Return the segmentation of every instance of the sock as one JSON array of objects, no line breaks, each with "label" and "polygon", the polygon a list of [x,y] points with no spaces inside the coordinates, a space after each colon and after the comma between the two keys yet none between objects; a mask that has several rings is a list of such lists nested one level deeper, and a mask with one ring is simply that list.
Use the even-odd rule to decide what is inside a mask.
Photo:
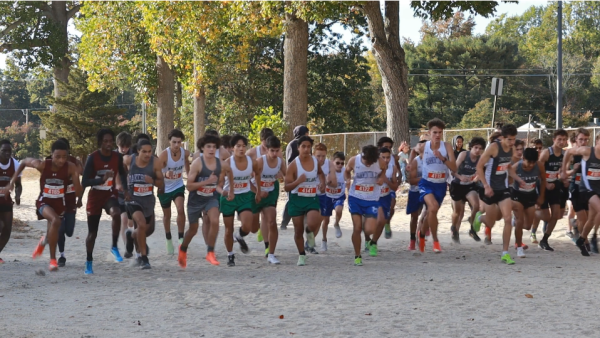
[{"label": "sock", "polygon": [[269,242],[264,242],[265,248],[266,249],[270,248],[269,247]]},{"label": "sock", "polygon": [[544,234],[542,241],[548,242],[547,241],[550,235],[548,234]]},{"label": "sock", "polygon": [[308,235],[309,234],[313,231],[311,231],[307,228],[306,227],[305,231]]},{"label": "sock", "polygon": [[166,238],[167,240],[171,240],[172,238],[171,232],[166,232]]},{"label": "sock", "polygon": [[239,235],[242,237],[244,237],[249,234],[245,232],[240,228],[239,231]]},{"label": "sock", "polygon": [[184,232],[178,232],[178,237],[179,239],[183,239],[184,237]]},{"label": "sock", "polygon": [[60,257],[64,257],[64,252],[60,252]]},{"label": "sock", "polygon": [[370,245],[377,245],[377,242],[373,240],[371,240],[370,243]]},{"label": "sock", "polygon": [[410,240],[416,240],[416,233],[411,233],[410,236]]},{"label": "sock", "polygon": [[303,251],[299,253],[299,255],[304,256],[306,255],[305,251]]},{"label": "sock", "polygon": [[545,233],[548,225],[548,222],[544,221],[543,230]]},{"label": "sock", "polygon": [[233,250],[232,252],[228,252],[228,256],[230,256],[234,255],[234,254]]},{"label": "sock", "polygon": [[141,254],[140,253],[136,253],[136,257],[139,258],[141,257]]},{"label": "sock", "polygon": [[322,242],[327,242],[327,239],[323,239]]},{"label": "sock", "polygon": [[509,251],[503,251],[502,254],[503,256],[509,253],[507,252]]},{"label": "sock", "polygon": [[362,258],[360,254],[359,256],[355,256],[355,259],[360,258]]},{"label": "sock", "polygon": [[419,233],[420,237],[421,238],[425,238],[425,236],[426,238],[425,233],[421,232]]},{"label": "sock", "polygon": [[148,263],[149,261],[147,256],[146,255],[142,255],[144,256],[141,256],[142,260],[144,263]]},{"label": "sock", "polygon": [[214,252],[214,247],[210,246],[207,246],[207,252]]},{"label": "sock", "polygon": [[179,249],[181,251],[185,253],[186,251],[187,253],[187,247],[184,247],[182,244]]},{"label": "sock", "polygon": [[92,252],[87,252],[87,261],[93,261]]}]

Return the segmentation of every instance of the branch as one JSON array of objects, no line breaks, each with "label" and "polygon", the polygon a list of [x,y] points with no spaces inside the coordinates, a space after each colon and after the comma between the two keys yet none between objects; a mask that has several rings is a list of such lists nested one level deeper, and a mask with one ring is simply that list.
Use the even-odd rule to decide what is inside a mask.
[{"label": "branch", "polygon": [[363,10],[367,18],[368,22],[369,31],[372,44],[374,50],[379,51],[382,43],[386,43],[385,30],[384,26],[383,19],[379,6],[379,2],[372,1],[374,2],[366,2],[363,6]]},{"label": "branch", "polygon": [[68,22],[75,14],[76,14],[80,11],[81,5],[82,4],[78,4],[73,7],[68,11],[66,17]]},{"label": "branch", "polygon": [[15,29],[22,23],[25,21],[22,17],[14,22],[6,26],[6,28],[1,32],[0,33],[0,39],[7,35],[9,32]]},{"label": "branch", "polygon": [[5,53],[10,52],[14,50],[20,50],[33,48],[40,47],[44,47],[49,45],[47,39],[34,39],[32,40],[20,43],[10,43],[0,44],[0,53]]}]

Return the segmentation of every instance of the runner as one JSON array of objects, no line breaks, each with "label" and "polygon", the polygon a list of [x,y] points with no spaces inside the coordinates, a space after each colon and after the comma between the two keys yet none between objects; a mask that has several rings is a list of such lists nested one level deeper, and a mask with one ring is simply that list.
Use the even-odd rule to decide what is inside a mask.
[{"label": "runner", "polygon": [[[377,227],[373,238],[369,244],[369,255],[375,257],[378,253],[378,248],[376,244],[384,229],[385,228],[390,229],[389,225],[392,213],[395,197],[395,192],[399,185],[397,177],[398,175],[398,169],[396,165],[393,164],[398,161],[390,162],[394,159],[390,149],[385,147],[379,149],[380,158],[386,163],[387,167],[384,175],[382,176],[383,180],[381,187],[379,202],[382,212],[378,213],[377,222]],[[391,229],[388,237],[385,238],[391,238]]]},{"label": "runner", "polygon": [[[231,143],[227,143],[221,142],[221,146],[220,147],[217,151],[215,155],[218,158],[223,162],[231,156],[231,146],[225,147],[225,145],[230,145]],[[215,130],[206,130],[205,135],[210,135],[214,136],[219,137],[219,133]],[[201,148],[197,147],[199,150],[194,153],[192,157],[192,161],[199,157],[201,153]],[[229,135],[225,135],[225,140],[226,138]],[[199,138],[199,140],[197,142],[201,140]],[[198,147],[198,142],[197,145]]]},{"label": "runner", "polygon": [[86,250],[87,254],[85,270],[85,274],[93,274],[93,251],[98,232],[101,216],[103,210],[111,216],[112,240],[111,253],[114,257],[116,262],[123,262],[118,249],[118,241],[121,228],[121,211],[118,201],[118,190],[123,190],[127,178],[123,163],[123,156],[114,150],[114,132],[109,129],[100,129],[97,133],[97,144],[100,149],[95,151],[88,156],[83,173],[82,184],[84,188],[91,187],[88,197],[86,209],[87,211],[88,233],[86,240]]},{"label": "runner", "polygon": [[[301,125],[295,127],[293,131],[294,138],[286,147],[286,158],[288,169],[292,162],[299,154],[299,145],[298,141],[300,137],[304,136],[308,136],[309,130],[305,125]],[[284,207],[280,229],[281,230],[286,230],[289,223],[292,218],[291,217],[288,212],[289,203],[291,194],[288,191],[288,200]]]},{"label": "runner", "polygon": [[[569,164],[567,176],[569,181],[569,199],[567,202],[568,212],[567,227],[566,236],[572,239],[579,236],[577,226],[576,213],[574,209],[573,196],[574,174],[575,171],[579,170],[580,164],[575,165],[572,162],[567,164]],[[577,132],[574,132],[569,135],[569,145],[568,149],[577,147]],[[561,179],[562,177],[562,169],[561,171]],[[564,158],[562,163],[565,163]]]},{"label": "runner", "polygon": [[544,166],[546,173],[546,190],[545,201],[536,213],[537,218],[547,223],[544,229],[544,235],[542,239],[539,243],[540,248],[547,251],[555,251],[548,245],[548,240],[558,220],[563,217],[568,197],[568,190],[560,179],[560,172],[563,161],[563,152],[562,148],[565,147],[568,139],[568,134],[564,129],[559,129],[554,132],[552,146],[542,151],[539,160]]},{"label": "runner", "polygon": [[525,258],[524,245],[522,241],[523,229],[529,230],[533,222],[535,214],[535,204],[540,205],[544,202],[545,196],[546,176],[544,166],[541,162],[538,162],[538,152],[533,148],[527,148],[524,152],[524,158],[515,164],[508,167],[508,172],[514,181],[510,189],[512,202],[512,207],[515,217],[515,242],[517,249],[517,257],[521,258]]},{"label": "runner", "polygon": [[[423,204],[420,200],[419,183],[422,177],[422,160],[420,156],[416,156],[412,161],[408,167],[409,168],[408,181],[410,185],[406,210],[406,214],[410,216],[410,242],[408,248],[411,251],[416,250],[416,243],[417,237],[416,237],[418,221],[423,208]],[[426,137],[422,137],[418,144],[423,144],[430,140]]]},{"label": "runner", "polygon": [[[265,140],[266,152],[257,152],[259,156],[254,163],[254,169],[255,177],[251,182],[256,192],[253,192],[253,198],[252,207],[254,228],[260,226],[264,237],[265,253],[269,263],[274,264],[281,264],[274,254],[278,238],[278,229],[276,219],[276,208],[279,195],[279,182],[277,178],[281,171],[284,175],[286,171],[284,160],[280,157],[281,149],[281,141],[275,136],[271,135]],[[262,213],[262,219],[259,226],[259,217]]]},{"label": "runner", "polygon": [[[133,221],[129,220],[127,215],[127,211],[125,207],[124,190],[127,189],[123,189],[118,191],[118,198],[119,206],[121,213],[121,235],[124,245],[127,243],[126,232],[127,229],[133,229]],[[123,156],[132,154],[132,136],[127,132],[122,132],[117,135],[116,139],[117,147],[117,151]],[[130,253],[125,252],[124,257],[127,258],[131,258]],[[122,184],[123,188],[125,188],[126,184]]]},{"label": "runner", "polygon": [[[8,140],[5,139],[0,141],[0,253],[2,252],[9,240],[11,235],[13,219],[13,202],[11,198],[10,191],[7,189],[14,174],[18,169],[20,165],[19,161],[18,161],[12,157],[12,143]],[[14,183],[20,185],[21,180],[18,176]],[[5,263],[0,256],[0,264]]]},{"label": "runner", "polygon": [[[408,148],[407,152],[400,151],[400,154],[397,156],[392,153],[393,145],[394,143],[392,139],[386,136],[379,138],[377,145],[378,149],[386,148],[390,150],[390,154],[393,167],[397,167],[395,173],[393,174],[396,181],[400,181],[404,180],[401,174],[401,165],[400,156],[404,157],[407,156],[410,150],[410,146],[404,142],[402,143],[401,147]],[[392,236],[392,233],[390,225],[393,216],[395,212],[396,200],[396,190],[398,186],[394,189],[390,190],[390,198],[391,200],[389,216],[387,220],[384,225],[385,233],[385,238],[389,240]]]},{"label": "runner", "polygon": [[174,254],[171,231],[171,205],[173,201],[177,210],[177,221],[179,245],[183,244],[183,239],[186,219],[184,210],[185,190],[186,189],[183,180],[183,170],[188,176],[190,168],[189,158],[190,152],[182,147],[182,143],[185,139],[184,135],[179,129],[174,129],[168,134],[169,146],[160,154],[158,159],[162,166],[165,188],[163,193],[157,195],[163,210],[163,223],[165,231],[166,239],[167,254],[172,255]]},{"label": "runner", "polygon": [[231,144],[231,140],[232,136],[230,135],[222,135],[221,138],[221,146],[226,150],[228,154],[231,154],[232,150]]},{"label": "runner", "polygon": [[[327,232],[331,214],[330,212],[328,217],[325,208],[326,210],[327,200],[326,190],[331,184],[337,187],[337,180],[333,183],[334,176],[337,179],[335,168],[327,158],[327,149],[326,145],[322,143],[318,143],[314,147],[313,153],[318,163],[326,178],[326,182],[321,182],[325,187],[325,191],[318,190],[317,195],[319,199],[321,216],[321,221],[319,227],[314,234],[316,237],[323,226],[323,238],[321,247],[323,251],[327,251]],[[305,248],[309,253],[318,254],[314,247],[309,247],[307,241],[305,244]]]},{"label": "runner", "polygon": [[541,155],[541,153],[543,149],[543,144],[542,140],[538,139],[534,139],[530,141],[530,147],[535,148],[537,152]]},{"label": "runner", "polygon": [[456,172],[456,164],[453,150],[450,144],[441,140],[445,124],[442,120],[435,118],[428,122],[427,126],[430,134],[431,140],[426,142],[421,155],[422,161],[422,177],[419,182],[420,196],[420,201],[424,203],[427,209],[427,221],[424,228],[419,233],[419,250],[424,253],[425,245],[425,235],[424,230],[430,229],[433,240],[433,250],[436,254],[441,252],[441,247],[437,236],[438,218],[437,214],[445,196],[447,187],[446,182],[448,168],[451,171]]},{"label": "runner", "polygon": [[[307,240],[309,247],[315,247],[315,238],[314,233],[318,228],[321,220],[319,200],[317,196],[317,190],[324,191],[326,178],[316,158],[310,154],[314,141],[307,135],[297,138],[297,149],[299,154],[289,165],[286,173],[285,182],[285,191],[289,192],[288,211],[289,215],[292,219],[294,227],[294,239],[299,255],[297,266],[304,266],[306,263],[306,254],[304,246],[304,231],[307,235]],[[307,219],[306,225],[305,229],[305,218]]]},{"label": "runner", "polygon": [[133,220],[135,231],[127,230],[127,252],[132,253],[135,243],[137,254],[137,261],[142,269],[151,269],[148,257],[148,248],[146,240],[154,231],[155,227],[154,218],[155,218],[154,209],[156,202],[153,189],[155,185],[160,193],[164,190],[164,181],[162,171],[162,166],[159,161],[154,159],[152,145],[147,139],[140,139],[136,145],[137,153],[125,156],[123,161],[128,170],[127,177],[127,189],[129,194],[126,198],[125,203],[129,218]]},{"label": "runner", "polygon": [[[336,213],[334,227],[336,234],[336,238],[342,238],[342,232],[339,225],[343,212],[343,208],[346,197],[346,189],[350,186],[350,182],[344,179],[345,165],[345,156],[343,152],[337,152],[333,154],[332,162],[335,172],[337,187],[334,188],[329,186],[326,187],[326,200],[325,207],[321,209],[321,214],[329,215],[326,217],[331,217],[334,209]],[[327,251],[326,247],[323,251]]]},{"label": "runner", "polygon": [[486,214],[477,213],[473,225],[475,231],[478,231],[483,222],[490,230],[496,221],[498,209],[494,208],[497,205],[504,221],[503,240],[503,249],[501,261],[509,265],[515,263],[508,253],[508,249],[512,230],[511,222],[512,202],[510,198],[510,193],[508,188],[507,169],[512,158],[513,148],[517,134],[517,130],[514,125],[510,124],[502,126],[502,138],[489,145],[480,158],[477,165],[477,175],[484,188],[480,193],[480,199],[485,205]]},{"label": "runner", "polygon": [[[73,163],[68,162],[68,145],[61,141],[55,141],[51,147],[52,159],[42,161],[34,158],[26,158],[22,161],[12,178],[8,190],[11,192],[16,181],[27,166],[36,169],[41,173],[40,182],[40,195],[36,202],[36,211],[39,220],[46,219],[48,223],[46,236],[42,236],[32,255],[34,259],[42,255],[46,244],[49,244],[50,256],[49,271],[58,271],[58,265],[56,259],[56,248],[58,240],[58,236],[61,224],[61,219],[64,215],[65,210],[64,195],[68,184],[69,178],[72,180],[76,194],[80,195],[82,191],[77,168]],[[9,192],[5,191],[5,195]]]},{"label": "runner", "polygon": [[486,145],[485,139],[479,137],[474,137],[469,144],[470,150],[460,152],[456,161],[456,165],[458,169],[450,185],[450,195],[452,199],[453,209],[451,232],[452,232],[452,240],[456,243],[460,244],[459,232],[465,207],[465,203],[468,202],[471,208],[471,215],[468,220],[472,227],[469,230],[469,235],[476,240],[477,234],[473,228],[473,220],[476,214],[479,210],[479,188],[476,182],[476,167],[480,157]]},{"label": "runner", "polygon": [[[220,146],[220,139],[212,135],[206,135],[198,140],[199,149],[201,149],[203,155],[192,162],[188,176],[187,188],[190,193],[188,198],[187,207],[189,228],[186,232],[182,243],[179,248],[178,259],[179,266],[186,269],[187,263],[187,253],[188,247],[194,236],[197,234],[199,226],[199,220],[203,213],[206,214],[203,226],[208,230],[205,238],[205,242],[207,246],[207,254],[205,258],[208,262],[214,265],[220,264],[217,260],[214,251],[219,230],[219,197],[222,193],[222,188],[225,175],[227,174],[230,180],[234,179],[230,171],[215,155]],[[231,199],[234,195],[233,186],[230,186],[229,195]]]},{"label": "runner", "polygon": [[[245,154],[248,141],[244,136],[237,134],[232,137],[233,155],[223,162],[232,170],[233,181],[227,176],[224,181],[223,194],[220,199],[220,211],[223,215],[223,220],[225,227],[224,241],[228,254],[228,266],[235,266],[235,256],[233,250],[234,236],[240,247],[243,254],[248,253],[248,247],[244,239],[249,232],[256,233],[258,229],[253,223],[252,206],[252,201],[254,197],[251,191],[251,186],[250,182],[253,171],[253,164],[251,158]],[[237,211],[241,224],[239,231],[234,234],[234,216]],[[231,186],[233,186],[234,193],[234,197],[232,200],[229,194]]]}]

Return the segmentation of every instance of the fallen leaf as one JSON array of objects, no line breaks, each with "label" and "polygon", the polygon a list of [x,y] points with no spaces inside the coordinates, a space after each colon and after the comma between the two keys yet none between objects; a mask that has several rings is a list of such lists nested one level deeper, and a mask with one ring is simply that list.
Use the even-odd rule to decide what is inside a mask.
[{"label": "fallen leaf", "polygon": [[76,239],[81,239],[78,237],[76,237]]},{"label": "fallen leaf", "polygon": [[365,315],[369,316],[373,315],[371,313],[366,313]]},{"label": "fallen leaf", "polygon": [[529,294],[525,294],[525,297],[529,298],[533,298],[533,295]]},{"label": "fallen leaf", "polygon": [[141,326],[141,322],[138,320],[137,322],[138,326]]},{"label": "fallen leaf", "polygon": [[295,335],[295,333],[291,332],[288,333],[291,335]]},{"label": "fallen leaf", "polygon": [[433,279],[430,279],[430,281],[433,281]]},{"label": "fallen leaf", "polygon": [[473,318],[471,318],[466,320],[470,321],[474,321],[476,319]]},{"label": "fallen leaf", "polygon": [[284,319],[284,315],[280,315],[279,318],[280,319]]}]

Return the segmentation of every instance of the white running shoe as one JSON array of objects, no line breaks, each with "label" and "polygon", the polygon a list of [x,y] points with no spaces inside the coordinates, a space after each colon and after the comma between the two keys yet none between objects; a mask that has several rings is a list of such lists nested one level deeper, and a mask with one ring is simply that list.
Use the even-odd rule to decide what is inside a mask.
[{"label": "white running shoe", "polygon": [[342,232],[339,225],[334,225],[334,226],[336,233],[336,238],[341,238],[342,236]]},{"label": "white running shoe", "polygon": [[327,241],[322,241],[321,250],[323,252],[327,251]]},{"label": "white running shoe", "polygon": [[526,256],[525,251],[524,253],[523,247],[517,247],[517,257],[521,258],[525,258]]},{"label": "white running shoe", "polygon": [[280,261],[272,254],[268,254],[268,261],[270,264],[274,264],[276,265],[280,264]]}]

